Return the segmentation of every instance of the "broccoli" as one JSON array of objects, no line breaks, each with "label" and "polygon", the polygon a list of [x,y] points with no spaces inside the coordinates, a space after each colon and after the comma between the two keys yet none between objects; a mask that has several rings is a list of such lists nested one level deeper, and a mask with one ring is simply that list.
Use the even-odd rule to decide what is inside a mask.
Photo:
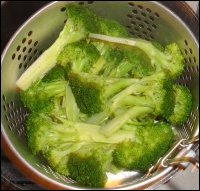
[{"label": "broccoli", "polygon": [[99,57],[100,56],[98,51],[94,45],[86,42],[87,41],[79,41],[67,45],[65,46],[58,56],[57,61],[57,63],[68,68],[70,68],[70,71],[77,72],[88,72],[92,65],[97,62],[97,60]]},{"label": "broccoli", "polygon": [[141,127],[137,126],[138,130],[137,133],[138,141],[136,142],[130,141],[130,140],[119,143],[113,153],[113,161],[116,166],[127,169],[132,170],[137,170],[145,172],[152,164],[166,153],[170,148],[173,142],[174,136],[174,135],[171,128],[168,124],[164,123],[157,123],[153,125],[148,125]]},{"label": "broccoli", "polygon": [[49,112],[57,106],[61,100],[61,97],[65,95],[66,83],[66,81],[60,80],[56,80],[58,81],[47,82],[43,82],[41,81],[37,82],[30,87],[25,91],[21,91],[20,94],[20,98],[24,106],[30,110],[32,112]]},{"label": "broccoli", "polygon": [[184,69],[183,58],[181,51],[176,43],[172,43],[166,46],[164,52],[159,49],[153,44],[149,41],[147,41],[142,39],[130,38],[132,39],[125,38],[108,36],[99,34],[89,34],[90,39],[96,39],[114,43],[122,44],[136,47],[144,51],[149,58],[152,66],[156,72],[165,71],[167,70],[171,72],[170,73],[171,77],[175,79],[181,75]]},{"label": "broccoli", "polygon": [[106,79],[99,77],[95,76],[93,77],[89,75],[81,73],[81,74],[70,73],[69,76],[69,84],[71,88],[77,103],[78,107],[79,107],[81,112],[90,115],[97,113],[101,111],[105,108],[106,100],[114,94],[118,92],[129,85],[138,80],[136,79],[126,79],[128,78],[120,79]]},{"label": "broccoli", "polygon": [[104,144],[94,144],[90,145],[85,148],[83,147],[79,150],[69,155],[69,159],[67,165],[69,172],[69,176],[78,182],[83,185],[97,188],[104,187],[105,184],[107,180],[106,171],[110,168],[112,160],[112,158],[113,146]]},{"label": "broccoli", "polygon": [[94,32],[98,33],[99,29],[98,17],[91,11],[88,8],[73,4],[70,3],[67,7],[66,11],[67,13],[67,21],[63,29],[60,33],[59,36],[55,42],[36,60],[21,76],[17,81],[16,83],[19,88],[23,90],[25,90],[31,86],[34,82],[39,80],[44,77],[45,74],[53,68],[56,64],[57,58],[60,53],[67,44],[78,41],[81,39],[86,38],[89,32]]},{"label": "broccoli", "polygon": [[175,97],[175,107],[173,113],[168,119],[170,123],[177,126],[178,124],[179,126],[185,123],[191,111],[192,107],[192,96],[188,88],[180,85],[175,85],[173,86]]},{"label": "broccoli", "polygon": [[65,80],[65,69],[61,66],[57,65],[54,67],[43,77],[42,82],[50,82],[58,80]]}]

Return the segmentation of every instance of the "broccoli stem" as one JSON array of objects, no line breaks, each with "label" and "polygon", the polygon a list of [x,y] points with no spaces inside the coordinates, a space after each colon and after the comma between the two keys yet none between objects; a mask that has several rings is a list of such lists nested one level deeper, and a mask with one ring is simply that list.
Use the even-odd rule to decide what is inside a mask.
[{"label": "broccoli stem", "polygon": [[64,28],[61,32],[58,38],[42,55],[25,71],[17,81],[16,83],[19,88],[23,90],[24,90],[28,89],[31,85],[33,83],[38,80],[43,78],[45,74],[49,71],[56,65],[56,61],[59,54],[66,44],[74,42],[79,40],[85,37],[86,36],[85,32],[81,31],[77,32],[70,32],[71,28],[73,25],[69,19],[67,23]]},{"label": "broccoli stem", "polygon": [[67,119],[68,119],[72,121],[77,121],[79,118],[79,114],[80,112],[76,102],[74,96],[70,87],[68,83],[67,82],[66,89],[66,113]]},{"label": "broccoli stem", "polygon": [[110,136],[118,130],[130,119],[136,118],[140,116],[142,116],[149,113],[153,112],[153,109],[152,109],[148,107],[144,107],[136,106],[129,109],[123,114],[119,116],[116,117],[103,126],[101,127],[101,131],[104,135],[108,137]]}]

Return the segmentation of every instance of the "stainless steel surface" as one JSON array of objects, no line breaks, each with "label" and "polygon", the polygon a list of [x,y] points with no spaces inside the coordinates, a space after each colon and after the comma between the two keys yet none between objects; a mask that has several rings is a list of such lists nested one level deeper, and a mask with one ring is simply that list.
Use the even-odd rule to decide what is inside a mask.
[{"label": "stainless steel surface", "polygon": [[[36,174],[40,177],[56,185],[62,186],[64,188],[78,188],[78,185],[68,178],[62,176],[54,172],[37,158],[32,155],[27,147],[25,140],[23,123],[26,116],[26,112],[20,105],[19,98],[16,91],[16,87],[15,83],[18,78],[39,55],[55,40],[63,26],[67,16],[60,9],[70,2],[54,2],[41,10],[28,20],[18,31],[13,37],[6,48],[2,56],[2,89],[1,93],[2,103],[1,107],[2,115],[2,133],[12,150],[23,163]],[[110,2],[95,2],[91,4],[84,3],[100,15],[117,20],[127,27],[131,35],[151,40],[156,40],[160,42],[164,45],[170,42],[177,42],[181,48],[185,58],[185,70],[183,76],[177,81],[181,84],[189,87],[192,91],[194,104],[192,112],[189,119],[182,128],[177,128],[178,136],[181,138],[189,139],[199,134],[198,120],[199,76],[199,58],[198,51],[199,45],[192,33],[184,23],[173,13],[162,5],[156,2],[146,1],[137,1],[133,2],[121,1],[117,3]],[[164,182],[176,172],[172,167],[168,167],[159,172],[156,172],[150,177],[145,178],[141,175],[135,172],[126,172],[121,173],[116,176],[109,174],[109,180],[107,185],[120,189],[131,189],[153,187],[154,188]],[[189,156],[188,150],[192,149],[193,145],[191,143],[188,147],[177,152],[175,157]]]}]

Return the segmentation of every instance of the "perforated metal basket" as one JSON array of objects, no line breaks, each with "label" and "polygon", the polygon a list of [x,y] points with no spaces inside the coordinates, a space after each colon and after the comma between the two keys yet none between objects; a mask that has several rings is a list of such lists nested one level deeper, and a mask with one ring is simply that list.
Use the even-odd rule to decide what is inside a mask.
[{"label": "perforated metal basket", "polygon": [[[185,23],[174,13],[160,3],[151,1],[136,1],[132,2],[124,1],[115,2],[113,1],[101,2],[94,1],[86,2],[78,2],[84,6],[88,6],[99,15],[109,18],[115,19],[128,28],[130,35],[150,40],[155,40],[164,45],[175,41],[180,47],[184,56],[185,64],[185,69],[183,74],[177,82],[190,88],[193,96],[193,108],[188,120],[182,127],[176,128],[177,136],[177,142],[171,149],[169,153],[150,169],[148,174],[144,175],[136,172],[124,172],[116,175],[108,174],[108,182],[105,186],[115,189],[141,189],[154,188],[168,180],[181,168],[186,168],[187,164],[185,160],[194,163],[195,152],[198,147],[199,123],[198,109],[199,91],[199,44],[193,33]],[[29,176],[32,180],[49,189],[86,189],[80,186],[74,181],[55,172],[38,158],[32,155],[26,144],[24,129],[24,121],[27,115],[26,110],[20,105],[18,93],[15,83],[19,77],[34,61],[38,56],[54,42],[66,22],[65,5],[71,2],[53,2],[40,10],[34,15],[17,31],[8,44],[4,51],[2,56],[1,81],[2,88],[1,89],[1,121],[2,119],[1,131],[2,143],[7,154],[22,172]],[[196,21],[190,20],[195,24],[200,24]],[[191,11],[187,16],[192,14]]]}]

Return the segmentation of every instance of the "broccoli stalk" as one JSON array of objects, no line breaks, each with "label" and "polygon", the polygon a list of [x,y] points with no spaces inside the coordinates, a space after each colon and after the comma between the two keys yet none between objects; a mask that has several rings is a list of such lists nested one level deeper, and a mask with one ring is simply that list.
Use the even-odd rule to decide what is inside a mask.
[{"label": "broccoli stalk", "polygon": [[75,42],[86,37],[87,36],[89,32],[96,32],[98,31],[98,27],[97,16],[92,12],[88,9],[81,6],[75,5],[70,3],[67,7],[67,16],[68,18],[66,23],[63,29],[60,33],[58,39],[39,57],[21,76],[17,81],[16,83],[19,88],[23,90],[25,90],[31,86],[34,82],[44,77],[44,75],[56,65],[57,59],[58,56],[64,47],[66,45],[70,43]]},{"label": "broccoli stalk", "polygon": [[152,67],[155,68],[156,72],[158,72],[162,70],[169,70],[172,77],[176,78],[182,74],[184,66],[183,63],[183,57],[180,50],[178,46],[174,43],[167,45],[164,52],[163,52],[158,49],[150,42],[145,40],[133,38],[129,39],[109,36],[98,34],[89,34],[89,38],[96,39],[104,41],[109,42],[127,45],[132,46],[139,48],[146,53],[146,54],[150,59]]}]

